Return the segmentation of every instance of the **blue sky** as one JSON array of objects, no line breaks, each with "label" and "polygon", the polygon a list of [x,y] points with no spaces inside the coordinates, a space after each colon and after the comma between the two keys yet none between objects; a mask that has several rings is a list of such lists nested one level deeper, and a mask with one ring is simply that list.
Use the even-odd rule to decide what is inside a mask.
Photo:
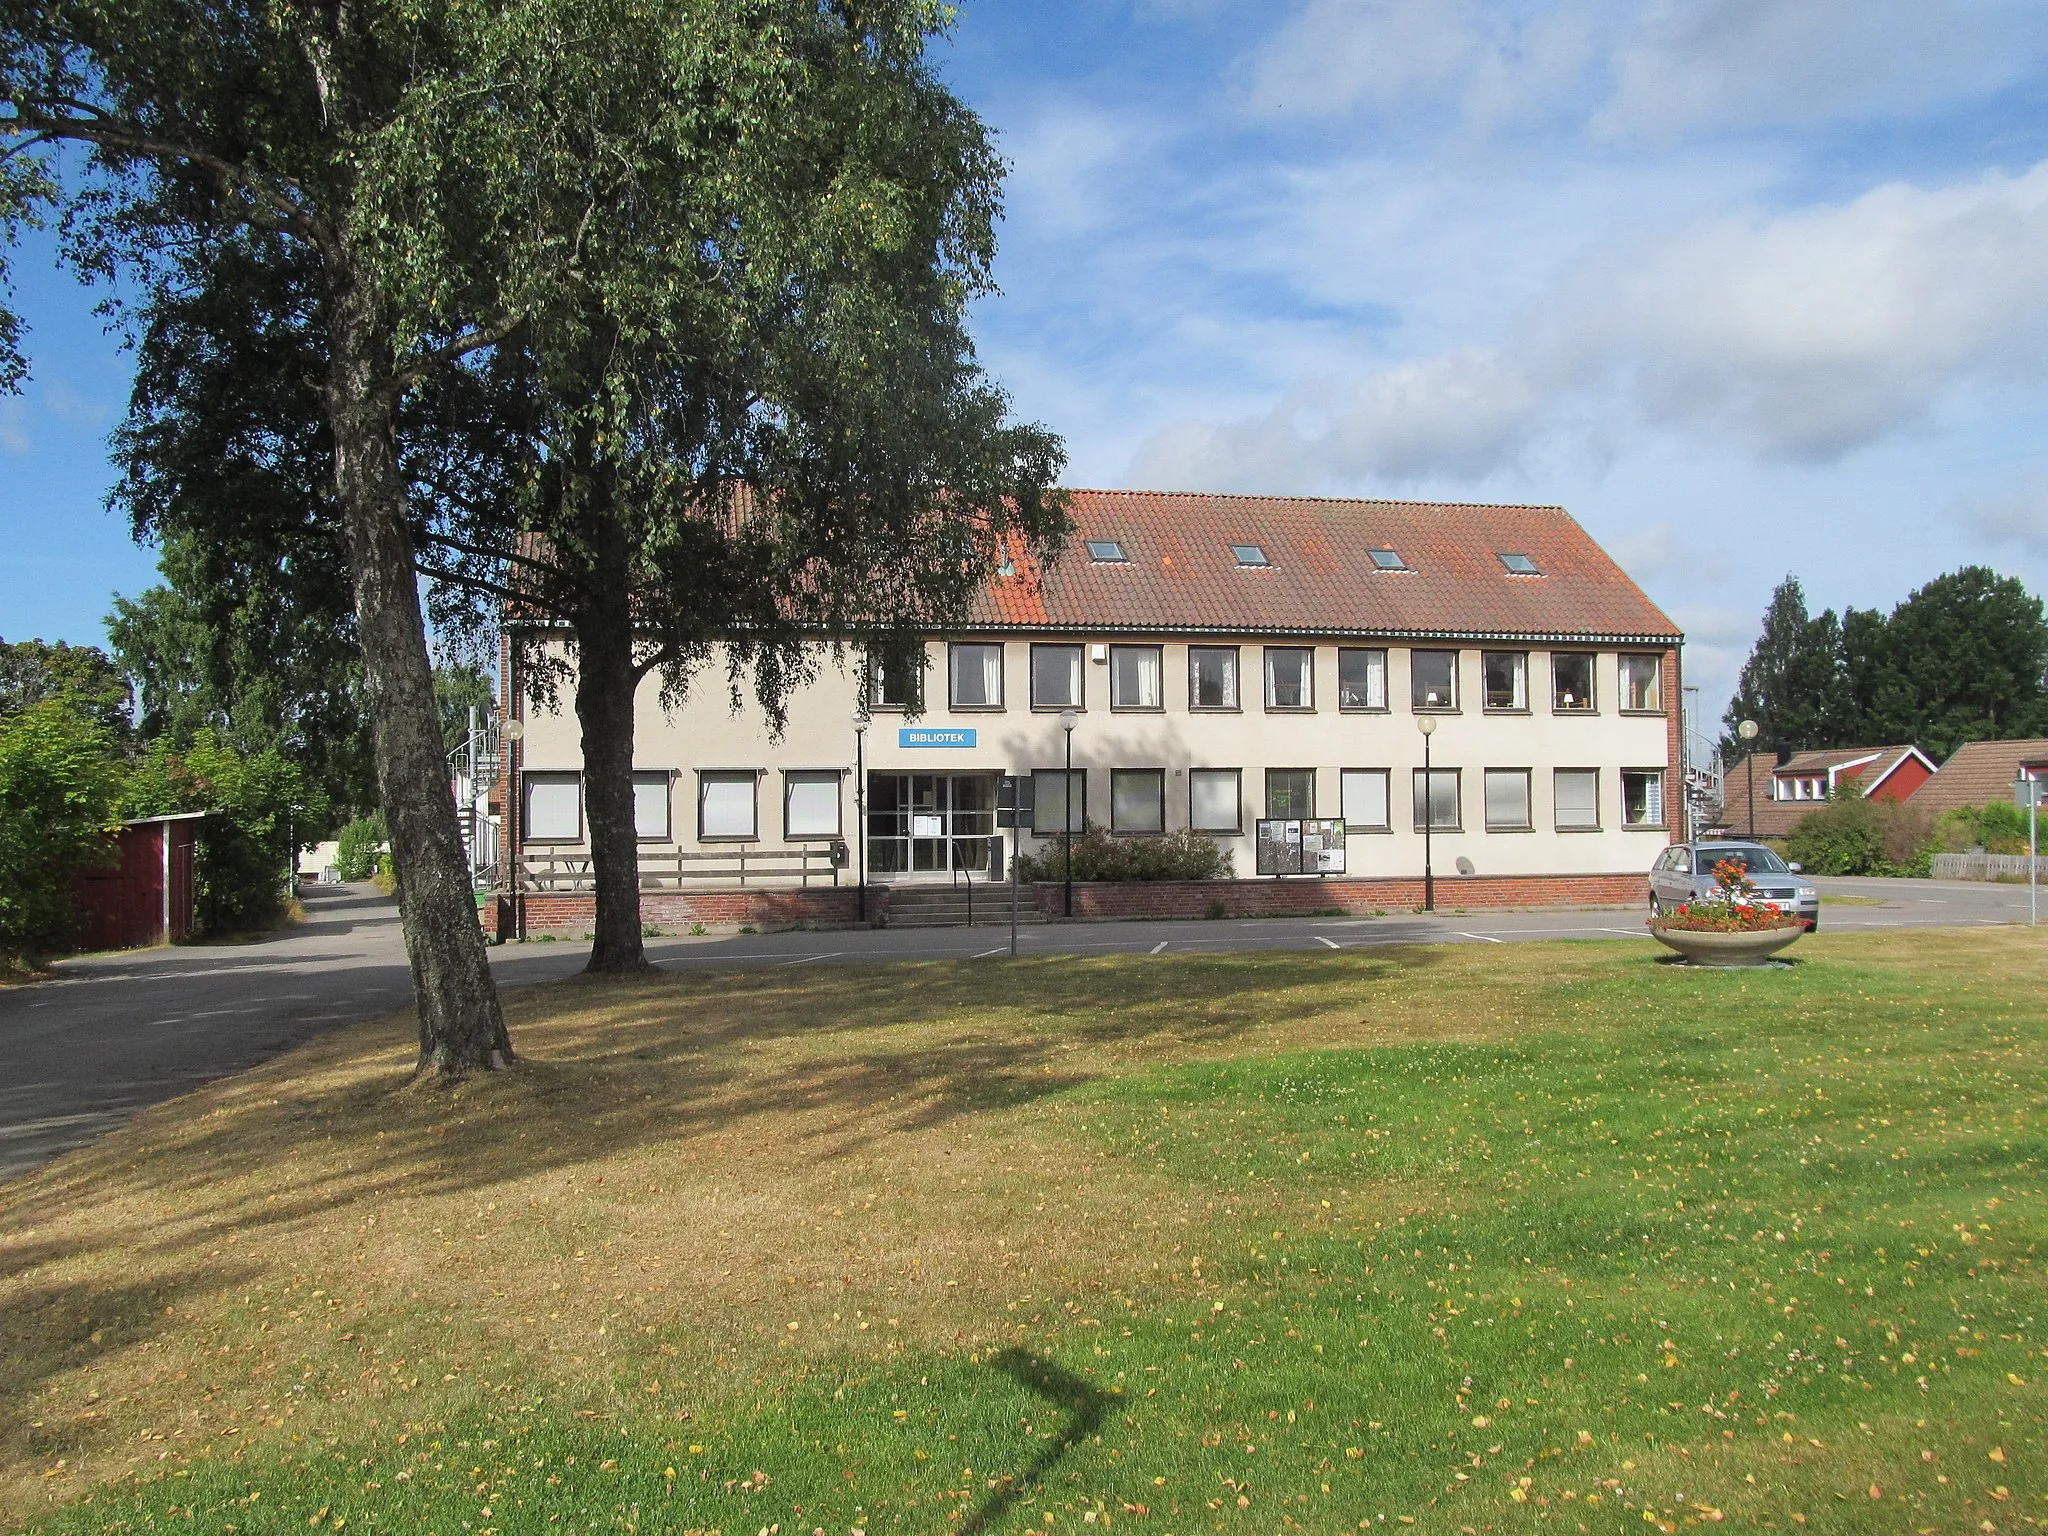
[{"label": "blue sky", "polygon": [[[976,316],[983,358],[1026,414],[1066,436],[1074,484],[1564,503],[1689,633],[1688,673],[1717,717],[1772,585],[1796,571],[1815,605],[1887,607],[1940,570],[1979,560],[2048,592],[2048,12],[2034,0],[1564,0],[1545,5],[1442,0],[970,0],[940,58],[948,77],[996,129],[1012,169],[996,296]],[[33,249],[23,252],[20,296],[35,327],[36,382],[0,409],[0,635],[96,639],[110,594],[147,585],[152,562],[104,512],[104,437],[125,400],[126,368],[82,297]]]}]

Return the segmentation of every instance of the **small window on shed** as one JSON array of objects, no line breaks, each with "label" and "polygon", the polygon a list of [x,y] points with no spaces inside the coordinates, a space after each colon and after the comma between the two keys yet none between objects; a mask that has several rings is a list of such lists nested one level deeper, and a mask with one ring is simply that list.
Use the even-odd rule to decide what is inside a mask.
[{"label": "small window on shed", "polygon": [[1128,558],[1123,545],[1120,541],[1108,539],[1090,539],[1084,541],[1086,549],[1091,560],[1097,563],[1125,563]]},{"label": "small window on shed", "polygon": [[1375,548],[1368,551],[1375,568],[1384,571],[1402,571],[1410,568],[1398,552],[1390,548]]},{"label": "small window on shed", "polygon": [[1268,567],[1271,563],[1265,550],[1261,545],[1249,543],[1235,543],[1230,546],[1238,564],[1243,567]]},{"label": "small window on shed", "polygon": [[1533,576],[1543,574],[1531,557],[1521,553],[1500,553],[1498,557],[1507,571],[1512,574]]}]

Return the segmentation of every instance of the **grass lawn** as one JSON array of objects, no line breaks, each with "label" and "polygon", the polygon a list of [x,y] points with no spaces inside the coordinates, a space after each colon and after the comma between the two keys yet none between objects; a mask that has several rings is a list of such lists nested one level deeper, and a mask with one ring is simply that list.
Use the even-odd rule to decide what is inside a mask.
[{"label": "grass lawn", "polygon": [[447,1093],[397,1087],[411,1050],[404,1017],[353,1030],[163,1108],[0,1195],[0,1526],[55,1532],[717,1532],[737,1536],[1125,1527],[1144,1532],[1663,1530],[1719,1525],[1827,1532],[2016,1532],[2048,1521],[2048,1337],[2041,1129],[2048,1075],[2048,946],[2022,929],[1814,935],[1788,970],[1704,973],[1657,963],[1642,942],[793,969],[535,988],[509,999],[522,1069]]}]

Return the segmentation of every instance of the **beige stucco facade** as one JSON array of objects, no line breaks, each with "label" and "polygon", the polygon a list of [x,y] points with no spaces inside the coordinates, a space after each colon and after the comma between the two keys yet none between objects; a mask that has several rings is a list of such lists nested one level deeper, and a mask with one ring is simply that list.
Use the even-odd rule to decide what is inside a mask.
[{"label": "beige stucco facade", "polygon": [[[1208,833],[1231,852],[1240,878],[1255,874],[1254,821],[1267,813],[1269,773],[1311,770],[1314,816],[1343,817],[1347,770],[1385,772],[1386,826],[1346,822],[1347,874],[1416,875],[1424,863],[1411,778],[1425,763],[1420,712],[1438,721],[1427,750],[1432,768],[1457,773],[1456,823],[1431,832],[1437,874],[1546,875],[1640,873],[1683,828],[1683,786],[1675,719],[1680,690],[1677,650],[1585,645],[1568,648],[1595,657],[1594,708],[1562,712],[1553,707],[1551,650],[1527,641],[1350,639],[1107,636],[1096,642],[1070,632],[1037,637],[1042,644],[1082,645],[1082,698],[1073,729],[1073,768],[1084,771],[1087,819],[1113,830],[1114,770],[1156,772],[1163,831],[1190,826],[1193,777],[1199,776],[1214,820],[1220,769],[1241,775],[1237,827]],[[872,706],[858,749],[868,773],[870,846],[859,844],[854,775],[862,688],[857,653],[823,661],[819,677],[791,700],[785,734],[771,741],[758,708],[732,712],[716,658],[679,711],[665,711],[651,678],[640,690],[634,763],[645,774],[643,851],[715,855],[844,842],[877,881],[952,879],[962,835],[993,833],[993,775],[1061,769],[1065,751],[1058,707],[1032,707],[1032,636],[975,634],[972,644],[1001,644],[1001,707],[952,707],[946,642],[927,647],[926,706],[919,716]],[[519,780],[511,790],[525,850],[572,853],[585,844],[564,818],[581,764],[578,728],[565,691],[553,713],[513,689],[513,708],[524,728],[513,757],[522,781],[551,786],[550,824],[536,829]],[[1239,708],[1201,710],[1192,706],[1189,645],[1237,649]],[[1266,708],[1262,660],[1267,645],[1313,648],[1311,698],[1306,708]],[[1113,707],[1109,647],[1157,644],[1157,708]],[[1339,706],[1339,648],[1385,650],[1385,708],[1350,711]],[[1418,649],[1457,651],[1457,708],[1417,711],[1410,693],[1411,653]],[[1490,711],[1483,702],[1483,652],[1526,654],[1527,708]],[[1622,710],[1621,656],[1656,657],[1656,710]],[[892,839],[911,814],[947,816],[914,857]],[[1513,808],[1515,774],[1526,774],[1527,827],[1489,826],[1488,802]],[[1559,828],[1562,770],[1576,800],[1592,795],[1594,825]],[[739,792],[733,774],[754,776],[752,834],[734,832]],[[785,821],[791,774],[802,784],[806,819],[793,838]],[[836,776],[836,822],[829,832],[819,820],[824,774]],[[706,793],[716,795],[725,836],[703,836]],[[1371,781],[1353,777],[1353,810],[1376,802]],[[1139,807],[1153,792],[1136,776],[1120,782]],[[1058,839],[1025,831],[1027,851]],[[907,793],[903,822],[881,823]],[[951,740],[972,745],[908,745],[916,740]]]}]

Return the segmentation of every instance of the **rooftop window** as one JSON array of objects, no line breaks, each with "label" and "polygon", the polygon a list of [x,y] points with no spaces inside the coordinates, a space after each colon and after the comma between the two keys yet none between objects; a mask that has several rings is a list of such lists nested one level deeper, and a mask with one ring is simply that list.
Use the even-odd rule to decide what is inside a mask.
[{"label": "rooftop window", "polygon": [[1530,556],[1520,553],[1501,553],[1497,556],[1508,572],[1512,574],[1533,576],[1544,574]]},{"label": "rooftop window", "polygon": [[1410,569],[1399,553],[1391,548],[1377,548],[1369,550],[1369,555],[1375,567],[1383,571],[1400,571]]},{"label": "rooftop window", "polygon": [[1239,565],[1243,567],[1267,567],[1271,563],[1262,545],[1247,543],[1235,543],[1229,546]]},{"label": "rooftop window", "polygon": [[1084,541],[1087,552],[1091,560],[1097,563],[1122,563],[1127,561],[1128,557],[1120,541],[1109,539],[1090,539]]}]

